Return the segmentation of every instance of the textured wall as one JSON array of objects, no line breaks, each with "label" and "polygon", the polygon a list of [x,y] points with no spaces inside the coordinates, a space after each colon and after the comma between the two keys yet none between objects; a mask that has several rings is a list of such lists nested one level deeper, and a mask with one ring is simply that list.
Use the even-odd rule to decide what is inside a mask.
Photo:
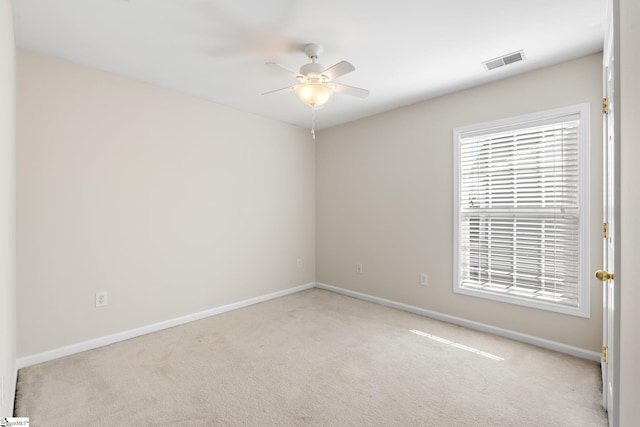
[{"label": "textured wall", "polygon": [[[602,129],[600,108],[602,80],[601,54],[584,58],[438,98],[323,131],[316,146],[316,281],[359,292],[599,352],[602,338],[602,286],[593,279],[591,299],[591,319],[586,319],[456,294],[452,292],[453,210],[453,128],[461,126],[586,102],[591,102],[591,261],[592,267],[601,264],[600,224],[602,217]],[[429,274],[429,287],[421,287],[418,280],[421,272]],[[355,274],[355,263],[363,263],[364,274]]]},{"label": "textured wall", "polygon": [[621,202],[621,274],[620,289],[621,293],[620,392],[620,427],[636,426],[640,417],[640,335],[637,328],[640,324],[640,311],[637,306],[640,301],[640,262],[640,222],[638,214],[640,210],[640,193],[638,187],[640,180],[640,169],[638,165],[640,161],[640,56],[640,28],[637,21],[640,16],[640,4],[635,0],[620,0],[620,54],[618,64],[620,68],[621,162],[621,186],[620,190]]},{"label": "textured wall", "polygon": [[[17,204],[18,358],[209,309],[314,281],[314,145],[305,130],[110,74],[34,53],[19,51],[17,61],[17,142]],[[108,291],[108,306],[94,308],[94,292]],[[303,259],[302,269],[296,266],[297,257]]]},{"label": "textured wall", "polygon": [[15,281],[15,240],[14,236],[15,190],[15,85],[15,54],[12,11],[10,0],[0,0],[0,382],[4,387],[0,392],[4,397],[0,403],[0,417],[11,416],[13,412],[13,407],[16,352]]}]

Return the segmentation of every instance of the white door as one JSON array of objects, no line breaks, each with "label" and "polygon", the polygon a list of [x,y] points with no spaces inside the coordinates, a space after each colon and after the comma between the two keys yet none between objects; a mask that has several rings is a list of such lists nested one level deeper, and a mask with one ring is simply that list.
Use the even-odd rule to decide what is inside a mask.
[{"label": "white door", "polygon": [[608,411],[609,425],[613,427],[616,417],[616,401],[614,369],[616,355],[615,329],[616,325],[616,308],[615,265],[616,207],[619,202],[616,198],[615,174],[617,163],[616,130],[615,122],[616,118],[615,62],[614,51],[614,17],[612,9],[612,1],[609,1],[609,12],[607,17],[603,58],[603,89],[604,93],[603,112],[603,153],[604,157],[603,170],[603,261],[602,270],[596,272],[596,277],[603,282],[603,357],[602,361],[603,407]]}]

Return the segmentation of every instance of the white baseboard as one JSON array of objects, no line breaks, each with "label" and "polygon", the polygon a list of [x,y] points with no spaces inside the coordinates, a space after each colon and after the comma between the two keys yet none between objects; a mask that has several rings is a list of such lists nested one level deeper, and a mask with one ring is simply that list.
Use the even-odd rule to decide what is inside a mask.
[{"label": "white baseboard", "polygon": [[601,358],[600,353],[529,335],[480,323],[457,317],[381,298],[321,283],[316,283],[316,287],[322,289],[374,303],[420,315],[449,323],[492,334],[555,351],[590,360],[600,362]]},{"label": "white baseboard", "polygon": [[97,348],[201,319],[245,307],[316,287],[322,289],[416,314],[500,336],[593,361],[600,361],[600,353],[516,332],[425,309],[345,289],[330,285],[317,282],[302,285],[200,312],[122,332],[78,343],[29,356],[21,357],[16,360],[16,370],[26,367]]},{"label": "white baseboard", "polygon": [[302,291],[315,287],[315,283],[308,283],[280,291],[207,310],[173,319],[110,335],[86,341],[37,354],[23,357],[16,360],[17,369],[19,369],[70,355],[93,349],[140,336],[187,323],[248,306]]}]

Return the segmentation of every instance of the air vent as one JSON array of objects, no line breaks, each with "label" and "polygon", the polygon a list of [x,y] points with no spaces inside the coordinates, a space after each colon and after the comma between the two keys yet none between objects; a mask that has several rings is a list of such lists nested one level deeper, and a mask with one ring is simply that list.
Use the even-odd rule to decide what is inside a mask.
[{"label": "air vent", "polygon": [[524,54],[522,50],[515,52],[487,61],[483,62],[483,64],[487,71],[491,70],[511,64],[516,62],[523,61],[525,58]]}]

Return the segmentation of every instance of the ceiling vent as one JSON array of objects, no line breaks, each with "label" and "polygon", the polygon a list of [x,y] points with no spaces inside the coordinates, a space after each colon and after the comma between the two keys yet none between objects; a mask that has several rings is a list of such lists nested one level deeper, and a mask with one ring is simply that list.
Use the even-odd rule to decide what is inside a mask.
[{"label": "ceiling vent", "polygon": [[521,49],[520,51],[515,52],[490,60],[486,61],[482,63],[487,71],[502,67],[507,65],[521,61],[525,59],[524,53]]}]

